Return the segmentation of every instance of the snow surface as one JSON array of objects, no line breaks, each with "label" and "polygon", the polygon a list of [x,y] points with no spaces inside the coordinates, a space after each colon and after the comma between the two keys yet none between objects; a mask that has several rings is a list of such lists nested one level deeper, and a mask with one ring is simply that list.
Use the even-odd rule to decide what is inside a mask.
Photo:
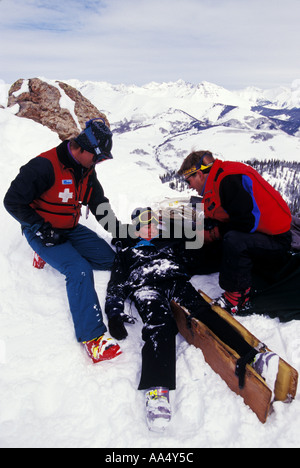
[{"label": "snow surface", "polygon": [[[76,342],[65,290],[64,277],[47,265],[44,270],[37,270],[32,267],[33,253],[21,234],[19,225],[1,206],[0,211],[1,233],[0,255],[1,259],[0,344],[0,447],[69,448],[130,448],[273,447],[298,447],[300,443],[300,395],[289,405],[277,401],[266,424],[261,424],[255,415],[206,363],[200,350],[188,345],[181,336],[177,336],[177,390],[171,394],[173,416],[170,426],[163,435],[148,432],[144,414],[144,394],[137,390],[141,366],[141,319],[134,325],[128,325],[129,336],[121,345],[124,354],[114,361],[93,365],[81,345]],[[126,223],[133,208],[174,196],[174,192],[160,182],[154,162],[145,167],[137,163],[131,153],[136,135],[114,135],[114,159],[98,166],[98,176],[118,216]],[[16,117],[7,109],[0,109],[0,196],[2,200],[19,167],[36,155],[60,143],[57,135],[37,123]],[[239,319],[256,336],[300,371],[300,323],[296,321],[281,325],[278,320],[259,316]],[[218,274],[202,277],[194,277],[192,283],[212,296],[219,295]],[[95,272],[95,284],[103,307],[109,272]],[[85,223],[109,240],[107,233],[90,217]],[[138,317],[134,307],[127,303],[127,311]],[[3,86],[8,87],[0,82],[0,95],[4,96]]]}]

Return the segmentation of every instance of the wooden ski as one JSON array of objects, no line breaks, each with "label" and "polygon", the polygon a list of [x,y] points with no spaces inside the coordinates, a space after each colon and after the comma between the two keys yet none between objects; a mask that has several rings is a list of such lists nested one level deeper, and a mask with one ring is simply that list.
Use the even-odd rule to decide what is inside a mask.
[{"label": "wooden ski", "polygon": [[[281,358],[280,357],[279,370],[275,387],[275,401],[291,402],[295,397],[297,392],[298,376],[298,372],[294,368]],[[242,325],[230,314],[219,306],[215,305],[212,305],[212,309],[230,323],[244,338],[251,346],[255,347],[259,345],[260,341]],[[213,300],[203,292],[199,290],[199,292],[206,301],[211,304]],[[270,349],[266,347],[267,351],[271,351]]]},{"label": "wooden ski", "polygon": [[[245,384],[242,390],[239,386],[238,378],[235,374],[236,364],[240,356],[231,348],[219,339],[210,329],[197,319],[191,316],[188,310],[173,301],[172,308],[177,324],[179,331],[182,335],[189,343],[202,350],[204,357],[206,361],[216,373],[218,373],[227,384],[229,388],[244,399],[245,404],[249,406],[261,422],[265,423],[271,410],[272,402],[272,393],[264,381],[254,370],[250,365],[246,366]],[[297,389],[298,374],[296,370],[280,358],[279,370],[275,388],[275,400],[290,402],[295,397]],[[244,327],[232,316],[219,306],[212,305],[212,311],[219,314],[237,330],[251,346],[256,347],[262,343]],[[213,302],[205,293],[199,291],[203,298],[209,303]]]}]

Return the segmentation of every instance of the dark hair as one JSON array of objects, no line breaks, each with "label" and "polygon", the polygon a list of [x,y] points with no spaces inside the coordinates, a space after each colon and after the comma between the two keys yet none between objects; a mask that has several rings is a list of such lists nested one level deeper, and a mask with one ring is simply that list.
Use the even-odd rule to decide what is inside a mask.
[{"label": "dark hair", "polygon": [[[216,160],[215,159],[210,151],[206,150],[202,150],[200,151],[194,151],[187,156],[183,162],[181,167],[179,171],[178,172],[179,175],[183,175],[186,171],[197,165],[201,160],[202,158],[203,164],[203,165],[207,165],[214,162]],[[206,173],[210,171],[211,167],[203,171],[203,173]]]}]

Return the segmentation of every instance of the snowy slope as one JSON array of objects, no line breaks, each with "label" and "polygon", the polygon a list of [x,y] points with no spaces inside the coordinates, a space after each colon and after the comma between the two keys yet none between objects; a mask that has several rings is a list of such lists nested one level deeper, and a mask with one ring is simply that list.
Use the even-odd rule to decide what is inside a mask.
[{"label": "snowy slope", "polygon": [[[191,347],[179,335],[177,339],[177,391],[172,393],[173,419],[167,432],[163,436],[148,432],[144,419],[143,394],[136,390],[139,381],[141,340],[141,320],[128,328],[129,336],[122,344],[123,354],[116,361],[93,365],[80,345],[76,342],[65,291],[64,277],[47,265],[41,272],[32,267],[32,252],[20,232],[19,225],[6,212],[2,206],[0,210],[1,240],[0,250],[1,262],[0,343],[0,447],[89,447],[120,448],[147,447],[151,448],[250,447],[299,447],[300,411],[300,396],[290,405],[275,403],[274,412],[263,426],[250,409],[245,406],[241,398],[232,393],[204,361],[201,351]],[[174,192],[160,182],[154,149],[161,141],[161,131],[147,128],[114,135],[114,159],[98,167],[98,175],[117,214],[124,222],[128,221],[130,212],[135,206],[152,203],[167,197],[174,197]],[[57,135],[36,123],[15,116],[7,109],[0,109],[0,195],[2,199],[21,165],[37,154],[59,143]],[[254,316],[240,320],[244,325],[300,371],[300,322],[281,324],[276,320]],[[193,284],[214,297],[219,291],[217,274],[206,277],[193,277]],[[103,306],[109,273],[95,272],[96,287]],[[90,216],[87,224],[109,240],[108,236]],[[136,149],[145,149],[149,157],[143,159]],[[220,133],[211,134],[211,140],[225,137]],[[110,121],[117,122],[121,117],[121,113]],[[137,313],[132,306],[131,312],[137,317]]]}]

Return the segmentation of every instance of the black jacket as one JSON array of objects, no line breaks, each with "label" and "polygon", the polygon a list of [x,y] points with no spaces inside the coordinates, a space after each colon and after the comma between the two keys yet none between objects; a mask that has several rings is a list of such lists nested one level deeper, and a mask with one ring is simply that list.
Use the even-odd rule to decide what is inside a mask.
[{"label": "black jacket", "polygon": [[[51,163],[48,159],[40,157],[35,157],[26,164],[22,166],[18,175],[11,185],[4,199],[4,205],[7,210],[15,219],[21,223],[22,227],[29,227],[38,229],[45,220],[29,205],[36,199],[40,198],[42,194],[51,188],[55,181],[54,169]],[[114,220],[118,231],[120,224],[109,204],[109,200],[105,197],[103,188],[97,178],[96,170],[93,170],[89,178],[89,186],[92,190],[89,202],[89,208],[96,218],[103,226],[106,230],[113,231],[105,222],[107,219],[107,214]],[[72,169],[77,182],[84,176],[86,169],[75,161],[68,152],[68,141],[63,141],[56,149],[59,160],[68,168]],[[97,214],[97,210],[98,206],[105,203],[111,213]],[[117,236],[118,232],[112,232]]]},{"label": "black jacket", "polygon": [[123,314],[125,301],[132,293],[141,288],[146,287],[163,286],[163,283],[181,278],[190,279],[187,273],[184,261],[184,244],[183,240],[164,238],[161,232],[160,236],[149,241],[139,238],[132,239],[125,248],[119,250],[115,260],[107,290],[105,310],[108,317],[110,318],[116,315]]}]

